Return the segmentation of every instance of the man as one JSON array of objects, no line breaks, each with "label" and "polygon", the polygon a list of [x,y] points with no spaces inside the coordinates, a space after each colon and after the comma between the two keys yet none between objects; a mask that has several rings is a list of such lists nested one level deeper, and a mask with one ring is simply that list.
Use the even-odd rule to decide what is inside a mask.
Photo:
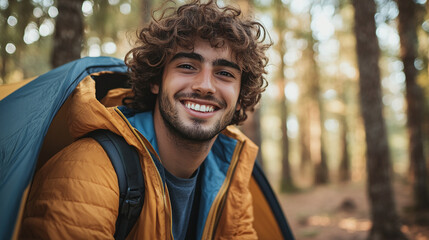
[{"label": "man", "polygon": [[145,200],[140,216],[128,238],[133,239],[257,239],[256,233],[252,225],[253,218],[251,194],[248,188],[257,148],[254,144],[235,128],[229,125],[242,123],[246,118],[246,113],[256,105],[267,83],[263,76],[267,62],[265,51],[270,45],[264,43],[265,29],[258,22],[240,17],[240,11],[230,7],[219,8],[215,2],[202,3],[196,1],[179,7],[172,13],[164,12],[161,18],[153,21],[138,34],[137,46],[126,55],[132,86],[132,95],[124,99],[124,106],[117,108],[107,108],[95,99],[94,81],[89,76],[79,84],[70,99],[69,122],[71,134],[79,139],[52,157],[36,174],[28,199],[22,223],[20,238],[62,239],[112,239],[115,232],[115,224],[118,214],[119,190],[115,171],[102,147],[93,138],[80,138],[97,129],[107,129],[124,137],[128,143],[138,150],[145,182]]}]

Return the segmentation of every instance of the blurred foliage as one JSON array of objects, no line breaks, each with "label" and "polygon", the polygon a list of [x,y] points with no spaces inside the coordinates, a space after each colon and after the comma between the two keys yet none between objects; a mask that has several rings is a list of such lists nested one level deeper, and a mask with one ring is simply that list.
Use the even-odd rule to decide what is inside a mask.
[{"label": "blurred foliage", "polygon": [[[0,0],[0,53],[1,60],[0,71],[0,83],[9,83],[44,73],[50,69],[49,59],[51,55],[52,41],[55,19],[58,13],[56,6],[56,0]],[[83,46],[82,56],[108,55],[122,58],[129,49],[136,32],[141,23],[140,5],[142,1],[120,0],[86,0],[82,6],[82,10],[85,17],[85,39]]]}]

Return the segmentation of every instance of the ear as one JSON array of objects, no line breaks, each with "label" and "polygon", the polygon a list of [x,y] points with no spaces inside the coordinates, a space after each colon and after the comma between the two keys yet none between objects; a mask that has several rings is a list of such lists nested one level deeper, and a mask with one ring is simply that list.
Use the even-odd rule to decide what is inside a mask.
[{"label": "ear", "polygon": [[236,105],[236,111],[237,111],[241,110],[241,105],[239,101]]},{"label": "ear", "polygon": [[158,94],[159,92],[159,85],[157,84],[151,84],[151,92],[154,94]]}]

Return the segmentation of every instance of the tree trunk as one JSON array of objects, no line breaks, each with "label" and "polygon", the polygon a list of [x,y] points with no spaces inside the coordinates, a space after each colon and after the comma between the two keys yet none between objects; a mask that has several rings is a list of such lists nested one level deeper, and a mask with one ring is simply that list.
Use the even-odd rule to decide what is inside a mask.
[{"label": "tree trunk", "polygon": [[[286,100],[284,96],[284,92],[282,90],[280,96],[283,96],[279,100],[279,105],[281,117],[281,123],[282,141],[281,145],[282,149],[282,176],[281,185],[282,191],[289,192],[293,191],[296,189],[293,181],[291,168],[289,156],[289,139],[287,133],[288,132],[287,125],[287,118],[288,112],[287,114]],[[284,90],[284,83],[279,85],[283,87]],[[286,79],[281,79],[282,82]]]},{"label": "tree trunk", "polygon": [[315,164],[314,178],[314,182],[316,185],[321,184],[326,184],[329,180],[329,174],[325,150],[324,132],[325,134],[323,111],[324,111],[321,97],[320,82],[320,75],[318,69],[318,64],[316,60],[316,54],[314,50],[316,44],[316,40],[312,37],[313,35],[311,33],[309,41],[310,43],[308,49],[310,55],[309,58],[311,62],[310,69],[308,70],[309,74],[308,80],[310,84],[310,91],[309,91],[311,100],[310,102],[311,106],[312,116],[310,121],[312,122],[311,130],[312,138],[312,158]]},{"label": "tree trunk", "polygon": [[[351,168],[349,152],[349,141],[348,137],[349,127],[347,119],[348,113],[347,108],[349,107],[344,107],[343,111],[339,115],[339,121],[341,126],[340,131],[341,152],[341,156],[339,168],[339,182],[347,182],[351,180]],[[349,82],[346,78],[346,80],[340,81],[341,85],[339,88],[341,98],[341,102],[346,106],[350,106],[350,103],[348,103],[347,98],[349,86]]]},{"label": "tree trunk", "polygon": [[274,2],[276,9],[274,24],[279,37],[277,44],[277,48],[280,58],[280,66],[278,70],[278,83],[279,93],[278,104],[280,116],[281,124],[282,140],[281,144],[282,162],[281,185],[281,191],[293,191],[295,188],[292,177],[292,173],[289,158],[289,141],[287,133],[287,124],[288,114],[285,95],[284,91],[286,83],[285,84],[286,79],[284,73],[285,68],[285,64],[283,56],[285,55],[285,47],[284,40],[283,36],[286,29],[285,23],[283,19],[285,15],[285,7],[281,0],[277,0]]},{"label": "tree trunk", "polygon": [[150,22],[151,18],[151,14],[152,10],[153,0],[142,0],[141,3],[141,20],[142,26],[145,26]]},{"label": "tree trunk", "polygon": [[[3,82],[1,83],[6,85],[7,81],[6,77],[8,72],[7,69],[7,64],[10,55],[6,52],[5,48],[7,43],[11,40],[9,35],[8,32],[8,24],[5,23],[7,22],[3,22],[0,26],[0,30],[2,33],[0,37],[0,44],[3,48],[0,48],[1,54],[0,52],[1,62],[1,66],[0,77]],[[8,16],[12,13],[11,12],[10,8],[6,8],[2,13],[4,16]]]},{"label": "tree trunk", "polygon": [[53,44],[54,44],[51,62],[52,67],[56,67],[62,65],[66,63],[80,58],[81,54],[82,47],[83,41],[83,16],[81,8],[82,6],[83,0],[58,0],[58,11],[59,11],[56,22],[54,38]]},{"label": "tree trunk", "polygon": [[[0,78],[1,78],[3,82],[0,84],[4,84],[8,83],[6,81],[6,74],[7,62],[7,58],[3,56],[2,55],[1,61],[1,65],[2,67],[0,73]],[[6,54],[1,54],[4,55]]]},{"label": "tree trunk", "polygon": [[404,71],[406,79],[406,99],[408,107],[407,112],[408,119],[407,124],[409,135],[409,153],[410,167],[414,188],[415,210],[419,211],[429,209],[429,192],[426,161],[424,155],[422,127],[424,110],[424,104],[423,91],[416,81],[418,72],[414,65],[414,62],[417,56],[417,50],[418,42],[416,30],[417,26],[416,9],[416,5],[414,1],[404,0],[397,0],[399,11],[399,21],[398,26],[401,45],[401,56],[404,66]]},{"label": "tree trunk", "polygon": [[382,100],[380,77],[380,71],[378,63],[380,54],[380,50],[378,44],[378,40],[375,33],[376,29],[374,17],[376,6],[374,0],[353,0],[353,4],[355,9],[355,29],[359,72],[360,96],[361,109],[365,127],[367,151],[366,149],[368,180],[367,184],[371,213],[372,227],[369,235],[369,239],[374,240],[388,240],[406,239],[405,235],[401,232],[399,218],[397,214],[396,209],[391,181],[391,165],[386,132],[386,128],[382,113]]},{"label": "tree trunk", "polygon": [[[306,174],[307,170],[308,170],[312,167],[311,154],[311,136],[310,125],[309,112],[308,94],[303,93],[305,94],[301,94],[299,102],[299,130],[300,152],[300,158],[301,156],[300,165],[300,170],[301,174]],[[299,89],[307,89],[308,87],[303,85],[306,83],[302,83]]]},{"label": "tree trunk", "polygon": [[345,182],[350,181],[351,177],[350,170],[350,160],[348,152],[347,131],[347,123],[346,119],[344,115],[341,115],[340,117],[341,127],[341,141],[340,139],[341,145],[341,158],[339,168],[339,181],[341,182]]}]

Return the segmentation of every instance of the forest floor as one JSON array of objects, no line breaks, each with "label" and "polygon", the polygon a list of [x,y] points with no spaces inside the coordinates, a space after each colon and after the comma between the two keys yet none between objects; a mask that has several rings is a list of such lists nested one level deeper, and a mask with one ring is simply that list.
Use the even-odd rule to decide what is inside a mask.
[{"label": "forest floor", "polygon": [[[279,195],[279,199],[286,215],[290,226],[297,240],[366,240],[371,226],[369,214],[369,209],[365,183],[352,182],[345,184],[333,184],[317,187],[296,193],[284,194]],[[402,226],[401,229],[410,240],[429,240],[429,214],[420,214],[423,223],[418,224],[416,215],[411,212],[412,199],[412,187],[402,181],[398,180],[394,184],[396,207],[401,219]]]}]

